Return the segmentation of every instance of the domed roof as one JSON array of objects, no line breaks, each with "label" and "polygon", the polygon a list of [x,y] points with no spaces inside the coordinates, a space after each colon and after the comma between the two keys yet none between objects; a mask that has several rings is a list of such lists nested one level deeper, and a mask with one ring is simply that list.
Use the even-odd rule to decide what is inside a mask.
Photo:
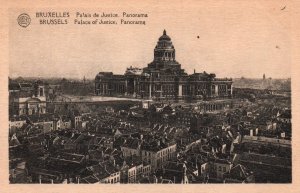
[{"label": "domed roof", "polygon": [[164,29],[163,34],[159,39],[159,41],[163,41],[163,40],[167,41],[171,41],[171,39],[166,33],[166,29],[165,31]]}]

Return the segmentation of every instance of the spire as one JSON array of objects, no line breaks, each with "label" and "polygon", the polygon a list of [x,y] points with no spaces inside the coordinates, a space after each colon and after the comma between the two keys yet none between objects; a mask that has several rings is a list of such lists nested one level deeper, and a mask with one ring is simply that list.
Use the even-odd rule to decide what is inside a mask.
[{"label": "spire", "polygon": [[163,35],[166,35],[166,30],[164,28]]}]

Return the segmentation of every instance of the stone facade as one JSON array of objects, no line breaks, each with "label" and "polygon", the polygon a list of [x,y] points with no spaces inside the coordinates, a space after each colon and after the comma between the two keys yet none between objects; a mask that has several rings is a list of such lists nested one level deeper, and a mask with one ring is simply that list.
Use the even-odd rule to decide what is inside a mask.
[{"label": "stone facade", "polygon": [[44,85],[41,85],[37,83],[32,84],[26,83],[19,83],[14,85],[10,85],[9,94],[9,107],[10,115],[28,115],[41,114],[45,114],[46,112],[46,99]]},{"label": "stone facade", "polygon": [[226,98],[232,96],[232,79],[226,78],[216,78],[216,74],[209,74],[204,71],[203,73],[197,73],[194,70],[194,74],[189,75],[181,68],[181,64],[176,61],[175,56],[175,49],[170,38],[164,29],[163,35],[160,37],[154,50],[154,60],[146,67],[142,69],[130,67],[126,71],[124,75],[115,75],[111,72],[101,72],[96,75],[95,82],[95,94],[102,96],[129,96],[137,98],[144,98],[172,100],[202,99],[213,98]]}]

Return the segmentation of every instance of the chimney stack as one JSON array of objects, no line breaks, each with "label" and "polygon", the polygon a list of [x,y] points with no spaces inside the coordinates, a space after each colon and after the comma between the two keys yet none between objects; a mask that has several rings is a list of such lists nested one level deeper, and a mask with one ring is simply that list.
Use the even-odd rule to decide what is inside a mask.
[{"label": "chimney stack", "polygon": [[156,185],[158,181],[156,176],[154,174],[154,182]]}]

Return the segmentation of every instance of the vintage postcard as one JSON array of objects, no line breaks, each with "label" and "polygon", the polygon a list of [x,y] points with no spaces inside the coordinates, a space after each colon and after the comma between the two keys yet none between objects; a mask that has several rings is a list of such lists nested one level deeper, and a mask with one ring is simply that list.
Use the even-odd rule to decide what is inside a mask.
[{"label": "vintage postcard", "polygon": [[296,175],[299,167],[297,112],[297,79],[295,53],[295,35],[299,30],[295,29],[297,7],[293,2],[280,0],[250,1],[231,0],[227,1],[142,1],[125,0],[121,2],[117,1],[33,2],[7,2],[5,9],[1,10],[1,17],[6,19],[0,29],[3,36],[1,72],[1,129],[1,150],[5,155],[1,157],[1,192],[84,192],[88,191],[119,192],[221,192],[299,192]]}]

